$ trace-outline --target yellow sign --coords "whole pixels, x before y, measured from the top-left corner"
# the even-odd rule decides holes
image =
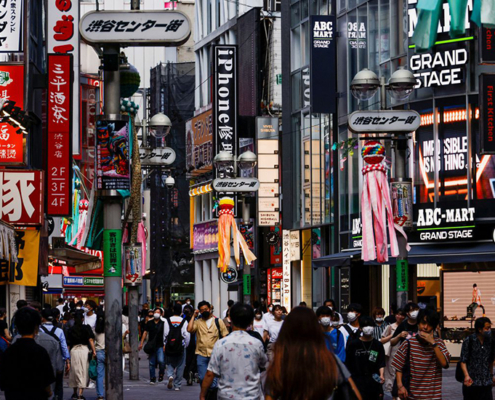
[[[36,230],[16,230],[16,243],[18,251],[18,263],[4,261],[0,260],[0,285],[8,283],[17,285],[30,286],[37,286],[38,276],[38,268],[40,237],[40,231]]]

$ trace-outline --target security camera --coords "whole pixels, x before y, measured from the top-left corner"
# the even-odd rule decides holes
[[[168,188],[172,188],[175,184],[175,180],[172,176],[168,176],[165,181],[165,183]]]

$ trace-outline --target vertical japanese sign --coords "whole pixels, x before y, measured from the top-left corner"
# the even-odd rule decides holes
[[[41,225],[43,218],[44,191],[43,190],[43,172],[30,170],[6,170],[0,172],[0,219],[15,225]]]
[[[396,289],[398,292],[403,291],[407,291],[408,289],[408,261],[406,260],[397,260],[396,269],[397,285]]]
[[[24,107],[24,65],[0,64],[0,99],[15,101],[15,105],[23,109]],[[0,164],[22,164],[24,160],[24,139],[23,134],[16,134],[16,128],[6,123],[0,123]]]
[[[96,126],[97,130],[96,145],[96,168],[97,190],[130,190],[129,139],[128,125],[126,121],[116,121],[98,120]]]
[[[47,215],[71,215],[71,150],[70,146],[71,140],[70,134],[71,122],[71,87],[72,55],[60,55],[48,54],[48,106],[47,110],[48,122],[47,165]]]
[[[214,47],[214,85],[213,102],[214,150],[216,155],[221,151],[225,151],[236,156],[237,150],[237,113],[238,107],[237,84],[237,45],[218,45]]]
[[[249,274],[244,274],[243,277],[243,294],[246,295],[251,295],[252,288],[251,285],[251,275]]]
[[[480,98],[479,100],[481,113],[480,124],[480,140],[481,154],[495,154],[495,104],[494,100],[495,90],[495,74],[480,74],[479,94]]]
[[[79,89],[80,85],[79,80],[79,1],[73,0],[48,0],[47,11],[47,24],[48,28],[47,43],[47,52],[68,55],[73,55],[73,81],[70,85],[72,86],[72,102],[70,103],[72,108],[72,122],[71,126],[72,146],[72,151],[74,156],[81,156],[80,143],[79,120]]]
[[[0,285],[8,283],[17,285],[30,286],[37,286],[40,237],[40,230],[16,230],[16,245],[18,253],[18,263],[0,260]]]
[[[105,255],[104,262],[104,277],[122,277],[121,245],[122,239],[122,233],[120,229],[107,229],[103,231],[103,251]]]
[[[291,309],[291,232],[288,230],[283,230],[282,235],[282,254],[283,252],[282,261],[282,269],[283,277],[281,286],[282,292],[282,306],[286,307],[287,311]]]
[[[124,245],[124,283],[127,285],[134,285],[142,283],[142,247],[140,243],[133,245]]]
[[[310,69],[311,67],[310,90],[311,106],[312,112],[319,113],[336,113],[336,42],[335,31],[336,25],[334,16],[325,16],[310,16],[311,38],[311,58]]]
[[[10,53],[23,52],[23,9],[24,1],[14,0],[2,0],[0,3],[0,53]]]
[[[491,64],[495,63],[495,29],[485,27],[479,28],[480,34],[479,38],[480,50],[480,62],[483,64]]]

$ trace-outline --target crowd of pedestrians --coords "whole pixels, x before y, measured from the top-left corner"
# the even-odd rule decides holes
[[[150,385],[162,381],[169,390],[180,391],[184,378],[189,386],[196,381],[201,385],[200,400],[253,399],[280,400],[332,400],[349,399],[382,400],[387,391],[395,399],[428,400],[442,400],[442,370],[449,367],[450,355],[441,337],[439,315],[435,310],[410,303],[386,317],[384,308],[374,308],[370,316],[364,315],[361,304],[353,303],[347,307],[346,323],[332,300],[327,300],[315,312],[303,303],[288,312],[279,305],[255,306],[230,301],[220,317],[215,316],[212,304],[201,300],[194,309],[190,298],[183,303],[175,302],[165,310],[159,307],[152,309],[146,303],[139,315],[140,349],[148,355]],[[4,309],[0,311],[0,389],[4,391],[7,400],[20,399],[64,399],[63,390],[64,374],[72,391],[71,399],[84,399],[84,390],[89,384],[90,359],[96,361],[95,383],[98,400],[104,399],[105,352],[105,322],[103,308],[92,301],[67,303],[61,300],[56,308],[20,300],[17,304],[18,310],[8,325]],[[493,400],[495,344],[491,336],[491,320],[484,317],[476,319],[474,333],[464,340],[459,362],[456,369],[456,379],[461,382],[464,400]],[[129,333],[129,321],[123,318],[123,346]]]

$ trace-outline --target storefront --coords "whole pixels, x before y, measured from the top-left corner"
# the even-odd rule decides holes
[[[76,301],[81,300],[85,302],[87,300],[94,300],[98,305],[104,296],[104,278],[100,276],[81,276],[76,275],[72,276],[64,276],[63,278],[64,298],[69,299],[73,299]]]

